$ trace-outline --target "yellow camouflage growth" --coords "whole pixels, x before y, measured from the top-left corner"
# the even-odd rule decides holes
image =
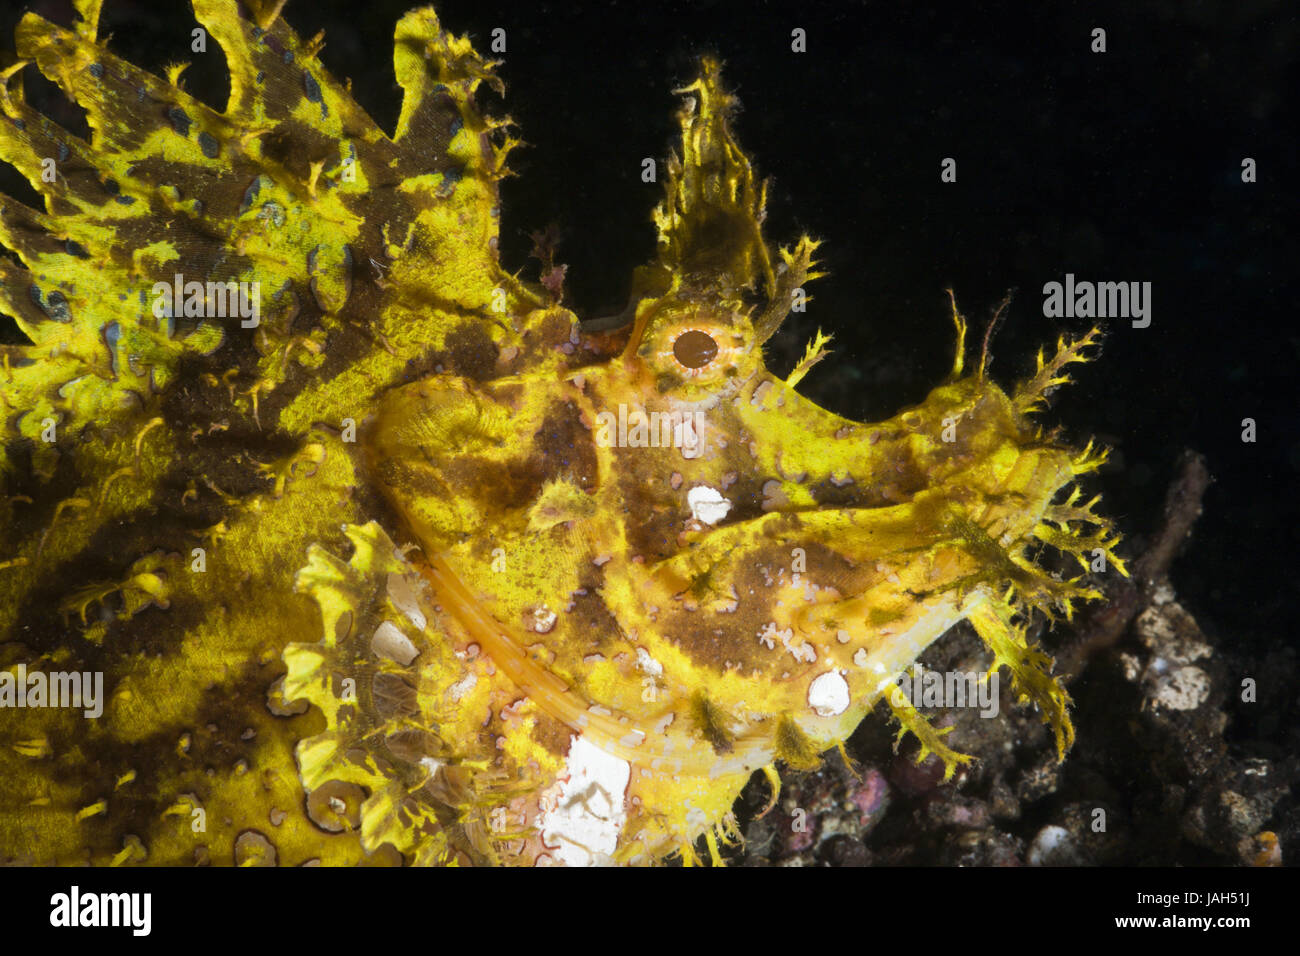
[[[1098,593],[1039,567],[1043,544],[1088,561],[1097,550],[1120,568],[1113,533],[1072,483],[1103,456],[1065,447],[1029,419],[1097,335],[1060,345],[1011,395],[964,365],[965,323],[953,307],[959,342],[952,375],[921,404],[879,424],[857,424],[812,405],[794,387],[827,352],[821,333],[785,380],[766,370],[762,348],[815,273],[813,239],[774,249],[763,239],[764,190],[728,129],[733,105],[710,58],[682,94],[680,153],[668,162],[657,260],[636,271],[634,321],[616,331],[585,330],[549,287],[519,280],[497,261],[498,185],[514,140],[510,122],[477,111],[475,89],[502,85],[466,39],[444,34],[432,9],[412,11],[397,24],[394,69],[405,95],[395,132],[381,130],[316,59],[323,39],[300,40],[278,15],[223,0],[193,0],[197,20],[227,56],[231,94],[221,114],[184,93],[180,66],[162,80],[114,57],[97,37],[98,0],[79,0],[72,30],[27,13],[0,94],[0,152],[45,198],[43,211],[0,196],[0,310],[14,317],[31,344],[1,347],[0,402],[5,424],[0,495],[0,675],[102,673],[102,713],[0,702],[0,861],[97,864],[648,863],[679,853],[689,862],[737,835],[730,807],[754,771],[813,767],[883,696],[902,725],[952,770],[963,760],[892,687],[898,675],[953,624],[969,618],[1023,699],[1037,703],[1063,757],[1073,738],[1066,695],[1024,633],[1029,613],[1061,614]],[[92,140],[80,141],[23,103],[23,65],[33,64],[87,111]]]

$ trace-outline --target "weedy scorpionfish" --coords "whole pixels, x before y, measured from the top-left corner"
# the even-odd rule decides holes
[[[883,699],[901,727],[952,771],[964,760],[894,687],[901,672],[956,623],[969,620],[1022,701],[1036,704],[1063,757],[1073,738],[1067,695],[1025,633],[1032,615],[1060,616],[1099,592],[1040,563],[1046,549],[1118,562],[1115,534],[1075,485],[1105,454],[1073,449],[1033,420],[1099,334],[1066,342],[1009,392],[966,362],[966,322],[953,306],[957,345],[951,375],[920,404],[878,424],[856,423],[816,406],[796,388],[828,351],[821,332],[784,379],[766,369],[763,347],[817,274],[813,238],[778,247],[764,239],[765,188],[731,132],[735,103],[710,57],[680,94],[680,143],[664,167],[656,259],[635,270],[628,323],[595,330],[566,307],[554,271],[533,283],[498,260],[498,187],[516,140],[510,120],[478,109],[475,91],[502,86],[492,64],[421,8],[397,23],[393,63],[404,100],[392,134],[380,128],[316,58],[324,38],[300,39],[275,9],[193,0],[196,18],[228,63],[231,96],[223,113],[186,94],[179,65],[160,78],[114,56],[98,30],[100,0],[78,0],[70,29],[27,13],[0,90],[0,154],[41,193],[43,210],[0,196],[0,304],[28,341],[2,347],[3,470],[0,479],[0,857],[11,862],[117,864],[634,864],[712,858],[738,833],[732,805],[753,774],[813,768]],[[25,103],[21,76],[31,64],[86,110],[90,139],[74,136]]]

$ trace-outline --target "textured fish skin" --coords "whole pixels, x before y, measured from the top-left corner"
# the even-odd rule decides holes
[[[0,198],[0,309],[14,317],[31,344],[1,347],[0,403],[5,425],[0,494],[0,669],[104,674],[103,715],[56,707],[0,709],[0,858],[18,863],[417,864],[651,863],[678,853],[690,863],[737,835],[730,807],[753,772],[812,768],[880,701],[952,772],[964,760],[892,688],[895,677],[957,621],[969,619],[1024,699],[1038,705],[1063,757],[1073,738],[1066,694],[1024,634],[1030,613],[1065,614],[1099,592],[1038,565],[1043,545],[1123,571],[1113,530],[1073,484],[1105,455],[1071,449],[1030,420],[1099,334],[1065,342],[1010,394],[965,362],[965,322],[953,307],[958,342],[951,375],[923,403],[879,424],[857,424],[815,406],[795,386],[828,353],[821,333],[785,379],[766,370],[762,348],[817,274],[813,238],[774,248],[763,238],[764,187],[729,130],[734,103],[712,58],[682,95],[680,151],[664,165],[656,259],[636,271],[633,321],[618,330],[585,330],[551,281],[527,283],[498,261],[498,185],[517,140],[510,120],[481,113],[474,92],[502,84],[468,40],[445,33],[430,8],[409,12],[395,28],[394,70],[405,99],[391,136],[368,117],[278,13],[225,0],[194,0],[195,16],[229,64],[231,99],[220,113],[184,93],[178,67],[163,80],[114,57],[98,34],[99,2],[80,0],[70,30],[26,14],[0,94],[0,152],[44,197],[44,211]],[[23,64],[32,63],[86,110],[92,138],[80,141],[23,102]],[[256,317],[231,306],[236,288],[256,297]]]

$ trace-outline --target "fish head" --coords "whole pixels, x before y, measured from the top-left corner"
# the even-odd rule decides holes
[[[1069,344],[1010,394],[979,370],[964,374],[965,321],[953,306],[958,341],[952,374],[922,402],[881,423],[856,423],[818,405],[796,387],[829,350],[820,332],[792,373],[780,377],[767,367],[763,347],[817,274],[812,238],[775,250],[762,240],[765,194],[728,130],[729,103],[708,60],[683,113],[683,157],[670,160],[666,202],[655,212],[661,254],[634,279],[634,318],[620,330],[589,333],[572,313],[554,304],[525,319],[525,344],[511,373],[479,380],[438,374],[391,391],[368,429],[369,466],[420,557],[414,557],[464,645],[478,644],[549,720],[648,775],[639,792],[656,805],[673,804],[684,779],[731,780],[707,791],[721,815],[749,773],[779,759],[796,768],[815,765],[818,753],[843,740],[931,642],[968,617],[1032,699],[1042,703],[1061,743],[1070,736],[1064,693],[1025,646],[1014,612],[1063,610],[1096,592],[1035,562],[1045,542],[1082,560],[1089,543],[1111,558],[1114,539],[1068,486],[1100,457],[1068,449],[1030,417],[1093,337]],[[959,759],[899,706],[894,713],[950,764]]]

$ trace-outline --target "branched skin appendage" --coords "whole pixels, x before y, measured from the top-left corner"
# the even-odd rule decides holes
[[[762,349],[817,272],[812,238],[774,249],[763,237],[765,189],[729,130],[734,105],[711,58],[682,96],[680,152],[669,158],[656,259],[635,272],[635,319],[616,332],[586,332],[551,287],[519,280],[497,261],[497,181],[510,173],[511,123],[479,112],[474,91],[502,84],[466,40],[446,34],[428,8],[398,23],[393,66],[406,98],[392,135],[368,117],[273,7],[249,11],[232,0],[193,0],[199,22],[227,56],[232,96],[220,114],[184,93],[180,68],[159,79],[113,56],[97,33],[99,0],[77,0],[78,23],[66,30],[28,13],[0,91],[0,151],[44,196],[44,211],[0,197],[0,242],[22,262],[0,259],[0,302],[31,342],[2,348],[0,399],[6,426],[0,500],[0,667],[104,674],[102,716],[56,707],[0,710],[0,859],[102,864],[571,864],[714,860],[740,837],[731,805],[756,770],[778,791],[781,771],[814,768],[881,701],[950,775],[966,761],[897,690],[897,677],[954,624],[969,619],[1023,702],[1037,706],[1063,758],[1073,739],[1067,696],[1026,631],[1034,614],[1054,620],[1100,594],[1084,577],[1100,561],[1124,573],[1113,529],[1075,485],[1105,454],[1070,449],[1031,420],[1099,336],[1065,342],[1008,396],[979,369],[967,375],[962,317],[952,375],[922,403],[878,424],[853,423],[814,405],[795,388],[831,352],[821,332],[785,380],[767,371]],[[79,141],[23,102],[22,66],[32,63],[86,109],[93,137]],[[211,284],[260,290],[256,317],[213,311]],[[1064,579],[1039,563],[1046,547],[1074,556],[1083,572]],[[158,288],[181,290],[198,288],[158,310]]]

